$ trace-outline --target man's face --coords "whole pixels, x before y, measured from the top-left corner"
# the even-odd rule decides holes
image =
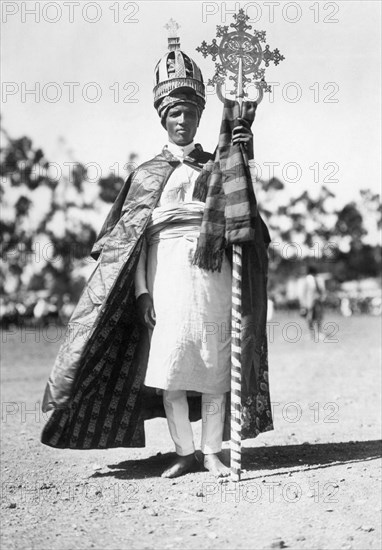
[[[169,140],[177,145],[182,147],[191,143],[196,133],[199,121],[198,112],[197,107],[191,104],[186,103],[175,106],[169,109],[166,119],[166,127],[168,134]]]

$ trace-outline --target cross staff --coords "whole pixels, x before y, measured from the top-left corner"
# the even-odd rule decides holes
[[[210,54],[215,62],[218,56],[221,62],[215,63],[216,74],[208,81],[208,85],[216,85],[218,98],[224,103],[225,98],[222,89],[228,73],[234,73],[228,78],[234,82],[234,90],[230,92],[235,98],[239,105],[240,116],[242,116],[244,99],[247,95],[245,88],[249,83],[253,83],[258,93],[256,101],[258,105],[261,101],[265,92],[269,92],[271,88],[264,79],[265,69],[260,67],[263,61],[266,68],[272,60],[276,66],[284,58],[276,48],[272,53],[267,44],[263,50],[260,44],[265,42],[266,32],[253,30],[253,35],[245,32],[253,28],[246,23],[250,19],[241,8],[233,17],[235,22],[230,24],[230,28],[234,29],[231,33],[228,26],[217,26],[217,37],[222,39],[218,45],[215,38],[209,46],[204,40],[199,48],[195,48],[205,57]],[[230,443],[231,451],[230,465],[231,469],[231,479],[236,482],[240,481],[241,469],[241,428],[242,418],[241,395],[241,284],[242,274],[242,245],[233,243],[232,280],[231,351],[231,439]],[[244,162],[248,167],[248,158],[244,146],[240,144]]]

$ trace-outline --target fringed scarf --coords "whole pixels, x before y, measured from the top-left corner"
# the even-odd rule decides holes
[[[244,114],[240,116],[240,108],[237,102],[230,100],[226,100],[224,106],[218,146],[216,151],[214,160],[209,162],[199,176],[195,186],[194,198],[205,201],[205,208],[197,248],[194,256],[193,263],[201,268],[220,272],[225,250],[230,245],[254,240],[255,234],[255,220],[257,216],[257,206],[250,175],[249,169],[240,146],[232,144],[232,132],[237,124],[237,118],[241,116],[248,122],[252,124],[257,106],[255,102],[244,102]]]

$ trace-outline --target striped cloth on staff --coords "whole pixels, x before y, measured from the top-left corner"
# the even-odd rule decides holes
[[[241,148],[239,144],[232,144],[232,132],[240,115],[240,106],[236,101],[226,100],[224,106],[219,138],[219,142],[215,155],[215,159],[209,163],[204,172],[199,176],[194,193],[194,197],[205,201],[205,207],[198,245],[194,258],[194,264],[202,268],[214,271],[220,271],[225,248],[229,245],[255,240],[255,221],[258,214],[256,201],[252,186],[248,167],[245,162]],[[246,102],[244,117],[251,125],[255,117],[256,103],[252,102]]]

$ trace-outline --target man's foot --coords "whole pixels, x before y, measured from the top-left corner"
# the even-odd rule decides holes
[[[216,477],[226,477],[230,475],[230,468],[224,465],[216,454],[205,454],[204,457],[204,467],[212,473]]]
[[[162,473],[161,477],[168,478],[173,478],[178,477],[187,473],[196,465],[196,458],[194,453],[184,456],[179,456],[178,454],[176,461],[168,468]]]

